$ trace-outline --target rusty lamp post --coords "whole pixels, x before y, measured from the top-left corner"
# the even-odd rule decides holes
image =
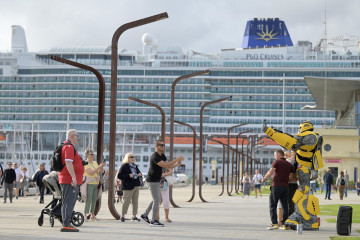
[[[236,138],[236,153],[237,151],[236,160],[236,171],[235,186],[235,192],[238,193],[239,189],[239,181],[242,176],[243,173],[240,173],[240,154],[238,150],[238,140],[240,136],[241,135],[245,133],[251,132],[253,130],[247,130],[249,131],[244,131],[239,133]],[[243,159],[243,152],[241,152],[241,156]],[[243,138],[242,143],[244,140]],[[239,155],[239,159],[238,157]]]
[[[103,77],[100,73],[100,72],[93,68],[89,66],[72,61],[56,56],[52,55],[49,57],[53,60],[66,64],[89,71],[95,74],[98,80],[99,84],[99,97],[98,102],[99,100],[98,109],[98,117],[97,140],[97,162],[100,166],[103,160],[103,151],[104,129],[104,122],[105,100],[105,82]],[[96,205],[95,212],[94,214],[97,215],[100,209],[101,205],[101,198],[99,198]]]
[[[234,159],[232,159],[232,164],[231,185],[231,191],[229,191],[229,173],[230,155],[230,148],[228,148],[227,153],[227,186],[227,192],[230,197],[231,195],[233,183],[233,177],[234,173],[233,170]],[[230,127],[228,130],[227,136],[228,142],[229,147],[230,145],[230,134],[231,130],[237,127],[240,127],[247,124],[248,123],[242,123],[244,124],[240,124]]]
[[[204,104],[202,106],[200,110],[200,139],[199,139],[200,141],[199,146],[200,144],[199,155],[199,175],[198,173],[199,181],[199,195],[200,199],[204,202],[206,202],[202,196],[202,161],[203,143],[203,113],[206,106],[224,101],[230,99],[227,97],[225,98],[223,98],[207,102]]]
[[[209,70],[204,70],[206,71],[202,71],[189,74],[180,76],[181,77],[176,78],[172,84],[171,89],[171,104],[170,123],[170,153],[169,160],[172,161],[173,159],[173,155],[174,135],[174,125],[175,105],[175,88],[177,83],[182,80],[185,79],[206,74],[210,72]],[[179,207],[173,202],[172,197],[172,191],[173,187],[171,184],[169,187],[169,195],[171,204],[175,207]]]
[[[188,202],[190,202],[194,199],[195,195],[195,189],[196,181],[195,183],[196,167],[196,140],[197,136],[196,133],[196,129],[192,126],[188,124],[178,121],[174,120],[174,122],[188,127],[193,131],[193,173],[192,190],[192,195]]]
[[[165,142],[165,122],[166,116],[165,118],[165,113],[161,107],[159,105],[146,101],[136,98],[132,97],[128,97],[129,100],[144,104],[150,106],[154,107],[158,109],[162,117],[161,128],[161,137],[160,137],[163,142]]]
[[[146,18],[131,22],[125,24],[118,28],[115,32],[112,39],[111,50],[111,88],[110,111],[110,134],[109,157],[109,178],[114,180],[115,170],[115,157],[116,135],[116,112],[117,90],[117,78],[118,48],[118,41],[122,33],[129,29],[144,25],[150,23],[164,19],[168,18],[168,14],[165,12],[163,13]],[[108,198],[108,203],[109,209],[111,213],[115,219],[120,219],[120,215],[116,210],[114,204],[114,191],[109,191]],[[109,181],[109,189],[114,189],[114,181]]]

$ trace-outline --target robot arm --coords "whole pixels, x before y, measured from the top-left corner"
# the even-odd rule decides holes
[[[295,150],[294,147],[295,147],[299,144],[297,144],[298,140],[293,136],[285,133],[279,132],[281,131],[276,130],[271,127],[267,127],[267,126],[268,125],[264,124],[262,129],[265,134],[275,141],[281,146],[289,150]]]

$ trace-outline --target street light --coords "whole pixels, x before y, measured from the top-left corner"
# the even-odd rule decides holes
[[[193,77],[198,76],[209,73],[211,71],[207,70],[204,70],[206,71],[202,71],[189,74],[180,76],[181,77],[176,78],[172,84],[171,89],[171,104],[170,123],[170,154],[169,158],[171,162],[173,158],[173,154],[174,136],[174,125],[175,105],[175,89],[176,85],[179,81]]]
[[[231,185],[231,191],[229,191],[229,171],[230,155],[229,157],[230,152],[230,148],[228,148],[227,153],[227,185],[227,192],[230,197],[231,195],[233,183],[233,166],[234,162],[233,161],[235,159],[232,159],[232,163]],[[228,140],[228,144],[230,147],[230,131],[235,128],[238,127],[240,127],[247,124],[248,123],[245,123],[241,124],[235,125],[229,128],[228,131],[227,136]]]
[[[200,199],[204,202],[206,202],[202,196],[201,187],[202,189],[202,161],[203,143],[203,112],[205,107],[209,105],[224,101],[230,99],[227,97],[225,98],[223,98],[208,102],[207,102],[204,104],[202,106],[200,110],[200,139],[199,162],[199,195]]]
[[[218,195],[220,196],[224,193],[225,177],[225,149],[226,145],[228,147],[230,146],[226,144],[221,142],[221,141],[213,139],[214,138],[210,138],[208,139],[222,145],[223,149],[223,157],[222,161],[223,163],[222,170],[223,168],[222,180],[223,178],[222,183],[222,192]]]
[[[165,122],[166,118],[165,113],[161,107],[159,105],[146,101],[136,98],[132,97],[128,97],[128,99],[134,101],[147,105],[152,106],[158,109],[159,110],[162,117],[161,132],[161,139],[165,144]],[[170,203],[171,203],[173,207],[179,207],[174,201],[172,195],[172,186],[169,186],[169,197]]]
[[[146,18],[131,22],[125,24],[118,28],[115,32],[112,39],[111,52],[111,88],[110,111],[110,123],[109,156],[109,178],[112,180],[109,183],[108,203],[109,209],[111,213],[116,219],[120,219],[120,214],[116,210],[114,204],[114,197],[115,199],[113,188],[114,190],[114,181],[113,181],[115,173],[115,158],[116,136],[116,112],[117,90],[117,73],[118,51],[118,41],[122,33],[129,29],[144,25],[150,23],[164,19],[168,18],[168,14],[166,12]]]
[[[236,138],[236,153],[237,151],[236,160],[236,170],[237,174],[235,180],[235,192],[238,193],[239,189],[239,182],[240,178],[243,174],[243,172],[240,173],[240,158],[238,160],[238,156],[240,157],[240,154],[238,150],[238,140],[240,136],[241,135],[245,133],[252,132],[252,130],[247,130],[249,131],[244,131],[239,133]],[[241,156],[243,159],[243,151],[242,149]],[[242,144],[244,140],[243,138],[242,142]]]
[[[192,126],[188,124],[178,121],[174,120],[174,122],[182,125],[187,126],[193,131],[193,173],[192,190],[192,195],[188,202],[190,202],[194,199],[195,195],[195,187],[196,181],[195,183],[196,167],[196,133],[196,129]]]
[[[165,118],[165,113],[161,107],[159,105],[146,101],[136,98],[129,96],[128,99],[133,101],[137,102],[154,107],[158,109],[162,117],[161,126],[161,139],[165,144],[165,122],[166,116]]]
[[[175,88],[177,83],[182,80],[185,79],[209,73],[210,71],[208,70],[204,70],[206,71],[202,71],[189,74],[180,76],[181,77],[176,78],[172,84],[171,89],[171,104],[170,123],[170,154],[169,158],[171,162],[173,159],[173,155],[174,135],[174,128],[175,102]],[[170,201],[174,207],[178,207],[172,200],[172,191],[173,187],[171,184],[169,187],[169,191]]]
[[[93,68],[89,66],[68,60],[57,56],[52,55],[49,57],[53,60],[89,71],[95,74],[98,80],[99,84],[99,96],[98,101],[99,99],[98,110],[98,117],[97,140],[97,163],[100,165],[103,161],[103,150],[104,128],[104,120],[105,98],[105,82],[103,77],[100,73],[100,72]],[[94,214],[97,215],[100,209],[101,205],[101,198],[98,198]]]

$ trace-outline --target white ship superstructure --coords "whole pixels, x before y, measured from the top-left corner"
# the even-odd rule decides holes
[[[175,101],[175,119],[192,125],[199,131],[199,115],[201,105],[208,101],[229,97],[227,101],[207,107],[204,114],[204,134],[209,137],[226,135],[228,128],[237,124],[246,123],[248,124],[233,131],[232,136],[241,131],[253,130],[253,134],[261,134],[261,127],[264,120],[270,125],[290,133],[296,133],[300,121],[309,120],[318,128],[330,126],[335,122],[335,112],[303,107],[315,105],[314,101],[304,81],[304,76],[311,76],[335,78],[360,78],[360,56],[357,48],[336,51],[329,48],[325,52],[322,45],[315,46],[307,41],[298,41],[295,46],[237,49],[223,49],[215,56],[188,50],[178,46],[164,46],[148,33],[142,38],[144,46],[142,52],[119,50],[118,72],[116,168],[120,166],[120,161],[125,152],[132,151],[137,155],[137,161],[141,169],[146,172],[149,166],[149,157],[154,150],[154,142],[160,135],[161,117],[157,109],[128,100],[129,96],[134,97],[160,105],[165,111],[168,119],[170,112],[170,87],[175,78],[188,73],[210,69],[210,74],[183,80],[177,84]],[[89,72],[50,60],[50,54],[91,66],[103,73],[106,83],[105,132],[104,137],[104,158],[108,159],[109,139],[110,97],[110,73],[111,55],[109,46],[101,47],[81,46],[75,47],[57,47],[45,52],[28,52],[26,42],[22,44],[17,36],[16,45],[9,53],[0,53],[0,163],[4,164],[7,160],[15,160],[33,170],[40,162],[49,166],[48,159],[57,144],[65,139],[65,133],[68,128],[74,128],[78,130],[80,138],[77,148],[81,153],[88,147],[96,149],[96,141],[98,110],[98,79]],[[191,130],[183,126],[175,125],[176,138],[174,156],[185,155],[186,173],[191,173],[192,163],[192,145],[183,140],[191,136]],[[217,160],[220,176],[222,172],[222,146],[208,143],[207,152],[203,154],[204,166],[204,176],[210,177],[212,160]],[[277,147],[271,145],[257,150],[256,158],[266,165],[271,163],[272,151]],[[21,32],[21,27],[17,26],[12,29]],[[169,132],[169,123],[167,122],[167,135]]]

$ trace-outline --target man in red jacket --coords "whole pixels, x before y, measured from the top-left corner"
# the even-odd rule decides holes
[[[84,169],[83,163],[81,158],[74,146],[78,140],[78,132],[74,129],[69,129],[66,134],[66,138],[67,140],[63,143],[70,143],[63,146],[61,153],[61,157],[64,167],[59,173],[59,182],[61,187],[62,195],[62,206],[61,210],[62,218],[62,225],[61,232],[78,232],[78,229],[71,225],[72,214],[77,198],[79,190],[79,186],[82,182],[83,179]]]

